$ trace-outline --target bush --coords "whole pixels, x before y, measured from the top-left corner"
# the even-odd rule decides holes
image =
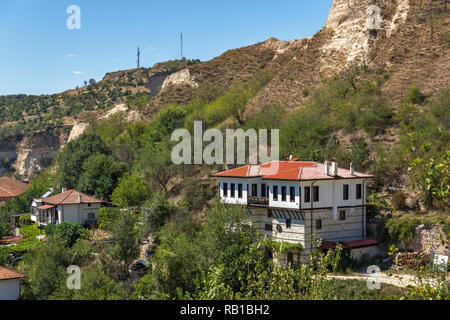
[[[119,180],[119,184],[114,191],[111,197],[113,204],[122,207],[131,207],[139,205],[143,202],[149,197],[150,191],[144,180],[135,174],[129,174]]]
[[[425,101],[425,97],[422,93],[419,86],[417,84],[409,89],[406,95],[405,100],[407,102],[415,104],[421,104]]]
[[[120,214],[120,210],[116,208],[111,208],[103,207],[98,210],[98,217],[99,215],[98,224],[99,228],[103,230],[108,230],[108,231],[112,229],[112,227],[117,220]]]
[[[397,191],[397,192],[393,194],[392,201],[392,207],[396,210],[400,210],[406,207],[406,198],[405,194],[401,191]]]
[[[47,226],[46,231],[47,235],[52,236],[56,236],[60,238],[66,247],[71,247],[75,244],[78,239],[83,238],[88,238],[88,231],[81,226],[80,224],[76,223],[68,222],[64,222],[55,227],[53,226]]]
[[[28,215],[21,216],[19,219],[19,223],[20,227],[28,226],[33,224],[35,223],[31,221],[31,215],[28,214]]]

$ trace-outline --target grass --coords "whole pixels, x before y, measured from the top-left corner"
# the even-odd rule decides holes
[[[406,295],[406,289],[401,288],[391,285],[381,283],[381,289],[377,290],[378,289],[373,290],[369,289],[366,281],[352,280],[331,279],[328,283],[328,291],[331,292],[336,300],[397,300]]]

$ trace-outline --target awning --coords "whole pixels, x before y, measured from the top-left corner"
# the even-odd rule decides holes
[[[51,205],[45,205],[43,206],[37,207],[37,209],[42,210],[47,210],[53,208],[55,208],[55,206]]]

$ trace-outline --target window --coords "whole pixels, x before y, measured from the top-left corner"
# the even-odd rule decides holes
[[[243,195],[243,186],[242,184],[238,184],[238,198],[241,199],[242,199]]]
[[[273,186],[273,199],[274,201],[278,201],[278,186]]]
[[[266,224],[265,226],[265,230],[268,231],[273,231],[273,227],[272,224]]]
[[[284,185],[281,189],[282,191],[282,201],[285,202],[287,201],[287,189]]]
[[[231,191],[231,198],[235,198],[235,185],[233,182],[231,185],[231,189],[230,187]]]
[[[291,228],[291,219],[287,219],[286,222],[286,227],[287,229]]]
[[[304,194],[304,201],[305,203],[309,203],[310,201],[311,196],[310,195],[311,190],[310,187],[305,187]]]
[[[262,198],[266,198],[267,197],[266,192],[266,184],[262,184],[261,187],[261,196]]]
[[[269,208],[268,213],[268,218],[272,218],[273,217],[272,212]]]
[[[225,199],[228,195],[228,185],[229,184],[225,183],[223,185],[223,197],[225,197]]]
[[[91,212],[89,213],[88,214],[88,219],[91,220],[95,220],[96,216],[95,213]]]
[[[257,193],[257,188],[258,190],[257,185],[258,184],[252,184],[252,195],[253,197],[257,197],[258,196]]]
[[[345,210],[341,210],[340,213],[340,220],[343,221],[346,219],[346,212]]]
[[[319,202],[319,188],[320,187],[316,186],[314,188],[314,202]]]
[[[319,219],[317,220],[316,221],[316,229],[318,230],[322,229],[322,221],[323,220]]]
[[[357,184],[356,187],[356,199],[362,199],[362,184]]]
[[[290,187],[290,200],[291,202],[295,202],[295,187]]]
[[[88,203],[88,207],[92,207],[92,204],[90,203]]]
[[[344,184],[343,187],[343,200],[349,200],[349,186],[348,184]]]

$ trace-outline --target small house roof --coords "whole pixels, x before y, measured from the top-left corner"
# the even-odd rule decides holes
[[[37,207],[37,209],[43,210],[47,210],[52,208],[56,208],[55,207],[54,205],[45,205],[43,206]]]
[[[0,198],[8,198],[20,196],[22,194],[27,190],[28,186],[29,185],[25,183],[6,176],[2,176],[4,177],[0,177]]]
[[[69,190],[67,191],[47,198],[41,199],[34,199],[37,200],[41,200],[47,204],[58,205],[79,204],[79,197],[81,196],[81,204],[98,203],[102,203],[103,201],[94,197],[89,196],[75,190]]]
[[[3,280],[9,280],[16,279],[20,279],[25,277],[25,275],[21,274],[11,270],[1,267],[0,268],[0,281]]]
[[[339,168],[337,176],[326,175],[324,172],[324,164],[313,162],[297,161],[297,158],[289,161],[274,161],[259,165],[249,165],[216,174],[212,177],[238,178],[257,178],[259,177],[266,180],[282,180],[297,181],[320,180],[348,179],[365,178],[372,178],[372,175],[358,172],[351,173],[349,169]]]

